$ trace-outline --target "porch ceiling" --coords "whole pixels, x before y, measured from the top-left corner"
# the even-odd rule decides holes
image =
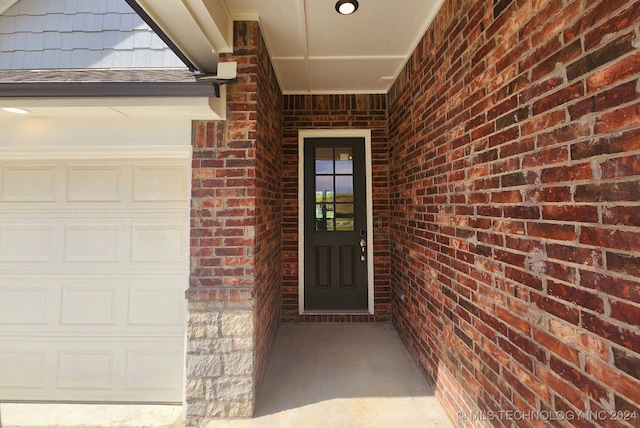
[[[360,8],[351,16],[342,16],[335,12],[335,0],[135,0],[201,72],[215,72],[216,53],[230,52],[232,48],[232,21],[237,20],[259,20],[281,88],[285,94],[318,93],[386,93],[406,62],[442,4],[443,0],[360,0]]]

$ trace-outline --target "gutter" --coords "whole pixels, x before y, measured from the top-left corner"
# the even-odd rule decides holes
[[[199,82],[194,82],[22,82],[0,83],[0,98],[76,98],[99,97],[212,97],[217,95],[215,86],[208,82]]]
[[[237,62],[232,62],[218,63],[217,74],[194,74],[185,70],[159,69],[135,69],[119,70],[97,69],[71,70],[44,70],[32,71],[16,70],[4,72],[0,71],[0,98],[48,98],[136,97],[220,97],[220,87],[237,77]]]

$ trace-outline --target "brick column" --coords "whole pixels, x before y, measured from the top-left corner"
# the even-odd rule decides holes
[[[187,349],[187,423],[194,424],[202,418],[219,417],[250,417],[253,412],[254,391],[253,366],[254,306],[253,293],[254,213],[251,180],[253,174],[251,154],[253,150],[230,148],[238,141],[226,138],[241,131],[236,130],[238,122],[195,122],[194,127],[195,144],[192,169],[191,262],[190,286],[186,294],[188,302]]]
[[[280,322],[281,289],[282,195],[282,94],[257,22],[235,22],[234,27],[234,55],[221,55],[221,60],[238,62],[238,78],[227,87],[227,121],[194,122],[193,144],[190,287],[186,294],[188,300],[187,363],[187,424],[196,426],[202,419],[228,417],[252,417],[255,398],[266,371],[267,363]]]
[[[194,121],[193,144],[191,218],[191,259],[189,288],[186,293],[188,309],[186,375],[186,413],[188,426],[198,425],[203,419],[225,417],[252,417],[256,386],[254,362],[256,305],[254,297],[256,168],[255,144],[256,140],[257,92],[255,59],[257,54],[256,43],[257,23],[236,23],[236,45],[234,55],[222,56],[221,61],[238,61],[238,78],[227,87],[227,121]]]

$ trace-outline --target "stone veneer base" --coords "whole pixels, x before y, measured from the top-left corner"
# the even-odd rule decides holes
[[[255,385],[253,365],[254,345],[254,301],[188,301],[188,310],[186,368],[186,426],[195,426],[204,418],[252,418],[254,405]]]

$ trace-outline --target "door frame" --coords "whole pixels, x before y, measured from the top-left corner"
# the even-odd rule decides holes
[[[299,159],[298,170],[298,264],[298,281],[299,285],[298,292],[299,315],[325,314],[374,314],[374,288],[373,247],[374,240],[373,225],[373,197],[372,172],[371,129],[318,129],[316,130],[300,130],[298,134],[298,155]],[[304,243],[304,164],[304,146],[306,138],[350,138],[363,138],[365,146],[366,188],[366,200],[367,248],[367,266],[368,288],[367,293],[368,307],[366,311],[330,311],[305,310],[304,304],[305,290],[304,278],[305,268]]]

